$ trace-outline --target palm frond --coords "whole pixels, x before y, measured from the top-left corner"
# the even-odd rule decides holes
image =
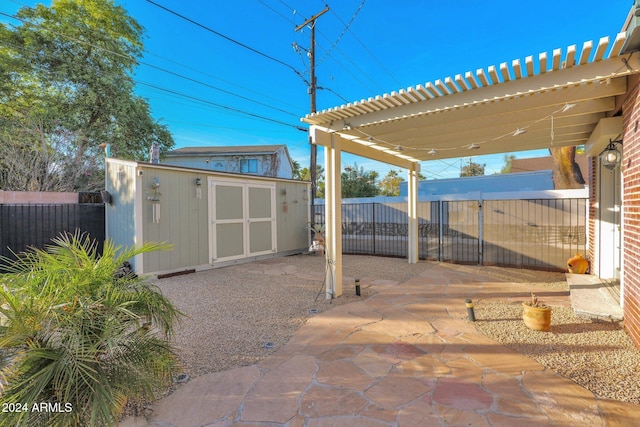
[[[22,254],[5,269],[7,273],[0,275],[0,356],[9,358],[0,368],[0,374],[7,382],[0,394],[0,403],[69,402],[73,407],[72,413],[49,415],[44,419],[42,414],[13,414],[10,423],[17,425],[112,425],[127,402],[150,398],[169,384],[177,367],[176,351],[167,339],[172,334],[175,323],[182,315],[158,288],[136,277],[115,278],[114,273],[125,260],[152,250],[168,249],[169,245],[146,243],[136,248],[119,248],[109,241],[105,242],[102,254],[98,253],[96,243],[87,236],[77,233],[60,235],[44,250],[34,249]]]

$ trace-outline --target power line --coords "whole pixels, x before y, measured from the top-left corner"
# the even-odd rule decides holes
[[[176,91],[168,89],[149,83],[141,81],[135,81],[139,84],[182,97],[200,102],[206,104],[214,106],[263,120],[283,125],[302,131],[307,132],[307,129],[297,125],[294,125],[264,116],[260,115],[236,108],[222,104],[196,97]]]
[[[214,34],[263,57],[282,65],[290,69],[298,76],[303,77],[300,72],[291,65],[283,61],[273,57],[267,54],[238,41],[215,30],[168,8],[157,3],[152,0],[145,0],[149,3],[188,22]]]
[[[384,65],[368,48],[356,35],[353,31],[349,30],[351,34],[354,38],[363,48],[378,64],[396,83],[399,87],[401,84],[395,77]],[[345,25],[339,15],[333,12],[340,22],[341,22]]]
[[[140,64],[186,80],[221,92],[247,101],[252,102],[257,104],[298,118],[300,115],[273,106],[235,93],[230,91],[192,78],[184,75],[155,65],[142,61],[136,61]],[[93,47],[114,55],[128,59],[131,59],[128,56],[82,40],[76,38],[53,30],[49,30],[56,34],[78,43]],[[0,14],[20,21],[24,23],[33,24],[27,21],[12,15],[0,12]],[[13,46],[16,48],[24,48],[21,46]]]
[[[260,96],[283,105],[294,108],[299,108],[299,105],[290,104],[285,102],[284,103],[282,99],[273,97],[273,96],[260,92],[253,89],[233,82],[208,73],[178,62],[166,57],[164,57],[155,53],[145,50],[145,53],[156,57],[162,60],[169,62],[207,77],[215,79],[227,84],[244,90],[248,92],[253,93]],[[234,96],[236,94],[232,93]],[[140,64],[147,65],[142,63]]]
[[[340,41],[351,25],[364,5],[367,0],[362,0],[356,11],[354,13],[349,21],[345,26],[343,30],[331,47],[326,51],[322,59],[320,59],[319,63],[322,63],[325,58],[327,57]]]
[[[293,125],[285,122],[260,115],[226,105],[206,100],[151,84],[133,79],[135,83],[139,84],[169,93],[210,105],[259,119],[287,126],[302,131],[307,132],[307,129],[297,125]],[[68,38],[73,41],[103,50],[104,51],[119,56],[127,57],[125,55],[105,49],[99,46],[79,40],[58,32],[53,32],[59,35]],[[8,17],[17,19],[25,23],[25,21],[11,15],[1,12],[0,14]],[[15,48],[19,48],[29,50],[29,49],[23,46],[17,46],[5,43],[5,45],[10,45]],[[175,74],[177,74],[161,68],[153,66],[155,68]],[[298,116],[288,113],[296,117]],[[190,78],[181,76],[188,79]]]
[[[269,9],[277,15],[281,17],[285,20],[294,25],[295,26],[296,25],[294,20],[287,17],[266,3],[262,0],[256,0],[264,6]]]

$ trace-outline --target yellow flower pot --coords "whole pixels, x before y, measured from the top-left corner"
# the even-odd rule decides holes
[[[531,306],[528,302],[523,302],[523,320],[526,326],[533,330],[546,331],[550,330],[551,320],[551,307],[547,306],[537,307]]]

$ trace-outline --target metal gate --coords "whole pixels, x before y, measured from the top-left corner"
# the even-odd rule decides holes
[[[441,210],[442,236],[441,243],[440,260],[450,262],[454,262],[466,264],[476,264],[481,263],[480,238],[480,225],[481,203],[475,200],[468,201],[465,200],[461,201],[440,201]]]
[[[565,270],[566,260],[579,252],[584,253],[586,246],[586,216],[587,198],[553,198],[549,199],[469,200],[447,200],[418,202],[418,234],[419,258],[466,264],[494,265],[555,270]],[[408,223],[406,202],[377,203],[351,203],[342,205],[342,215],[343,253],[407,257]],[[324,205],[316,205],[315,223],[324,224]]]

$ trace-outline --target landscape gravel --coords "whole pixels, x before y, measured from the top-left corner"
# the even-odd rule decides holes
[[[343,256],[343,297],[327,301],[324,293],[325,259],[321,255],[304,254],[232,266],[185,275],[155,280],[155,284],[167,295],[185,316],[176,329],[174,341],[180,351],[180,355],[185,371],[191,378],[208,373],[254,364],[274,352],[288,341],[299,327],[310,317],[334,306],[359,300],[372,295],[371,282],[379,280],[405,281],[431,267],[430,263],[407,264],[406,260],[392,258]],[[360,279],[361,297],[355,294],[355,278]]]
[[[484,302],[480,301],[476,306],[476,328],[482,333],[507,347],[535,360],[547,368],[569,379],[586,388],[599,397],[640,404],[640,353],[624,330],[622,322],[618,322],[577,317],[571,307],[552,307],[552,324],[549,332],[535,331],[527,328],[522,320],[522,309],[521,302]],[[557,283],[560,287],[567,284]]]
[[[426,262],[408,265],[404,259],[344,255],[344,295],[339,299],[327,300],[323,291],[323,281],[326,267],[324,257],[306,254],[238,265],[155,281],[164,294],[168,296],[185,315],[175,334],[175,340],[185,372],[192,378],[209,373],[253,364],[263,359],[285,344],[308,318],[335,305],[348,303],[373,295],[372,283],[386,280],[401,283],[433,267],[434,263]],[[476,303],[476,328],[485,335],[537,361],[546,367],[591,390],[596,396],[640,404],[640,354],[626,334],[620,322],[595,321],[576,317],[570,307],[553,307],[551,332],[530,331],[522,322],[522,309],[519,301],[480,301]],[[537,288],[568,289],[563,274],[528,270],[482,267],[482,274],[501,280],[532,284]],[[355,296],[354,278],[360,278],[362,296]]]

